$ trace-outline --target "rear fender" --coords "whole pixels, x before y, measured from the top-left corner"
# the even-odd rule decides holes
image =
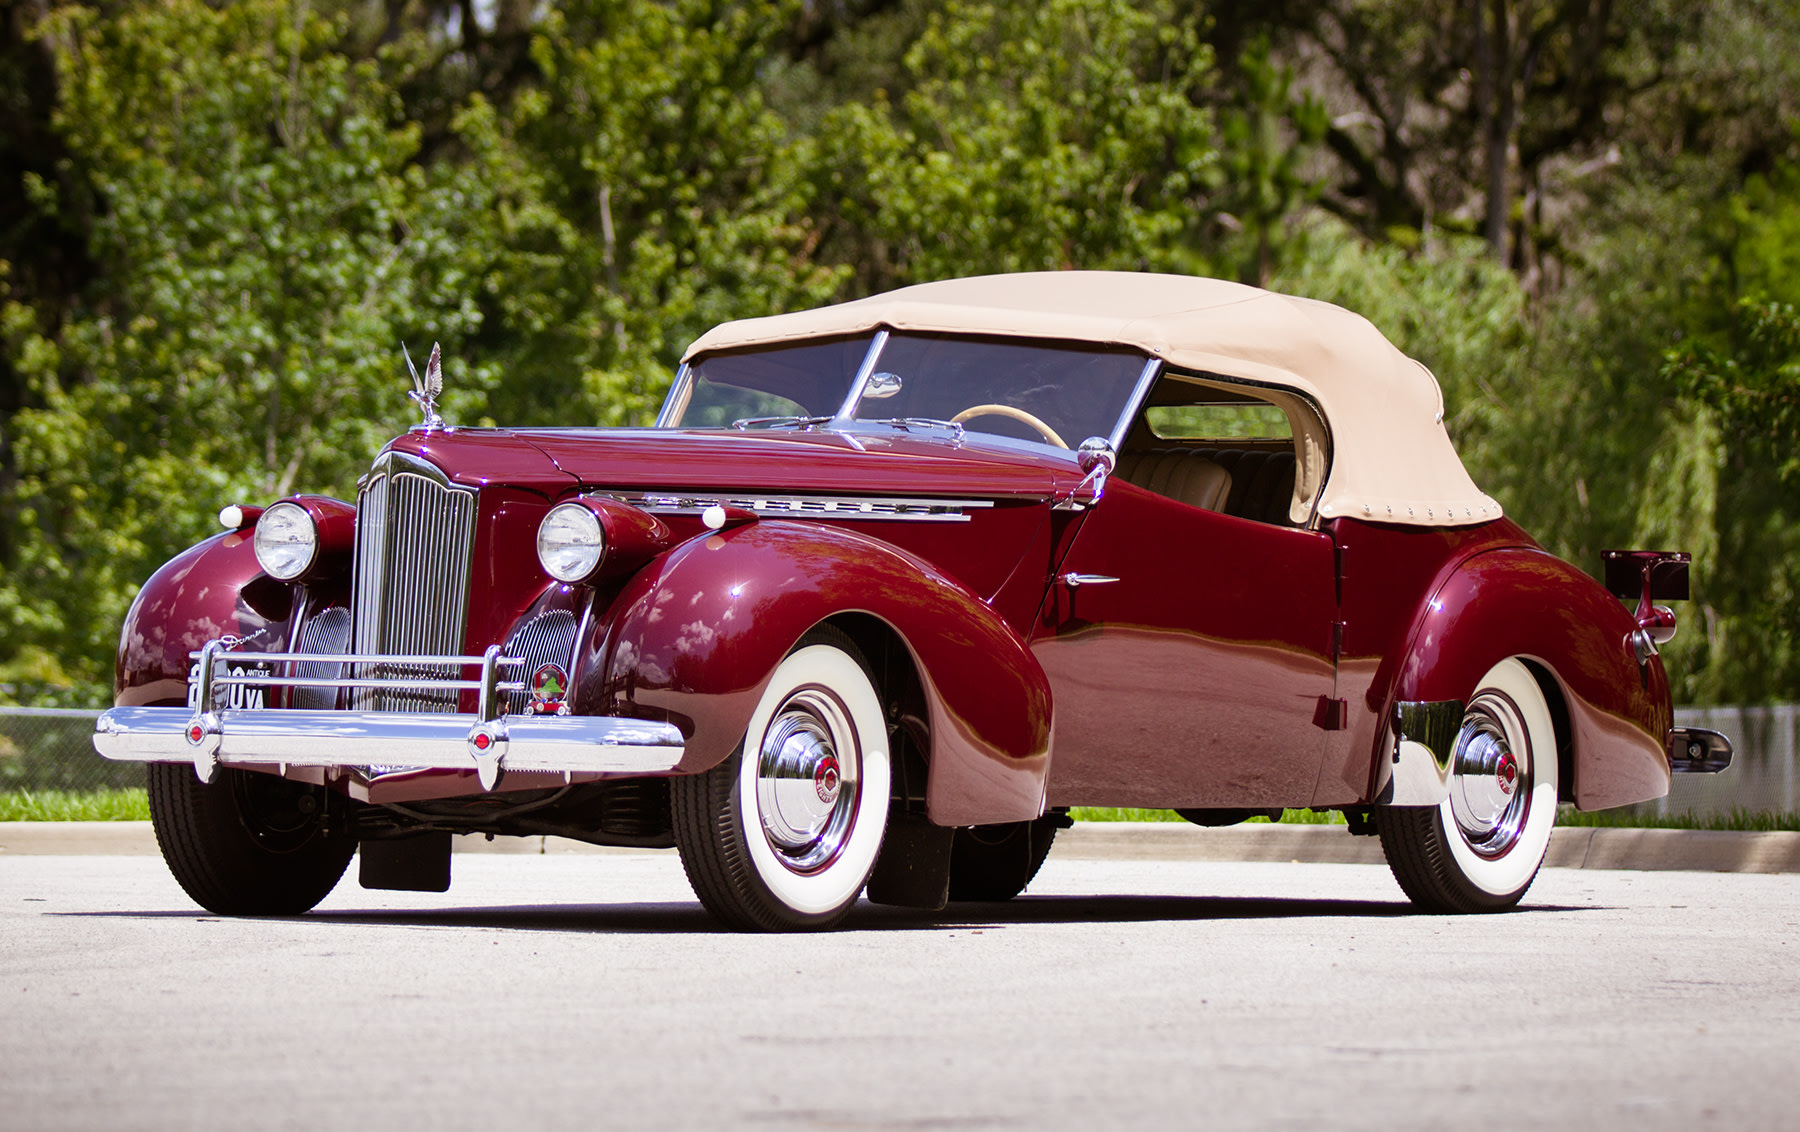
[[[1392,770],[1396,705],[1467,702],[1482,676],[1500,661],[1514,656],[1528,663],[1538,679],[1555,720],[1559,748],[1561,796],[1585,810],[1649,800],[1667,794],[1670,772],[1664,744],[1673,722],[1667,680],[1659,657],[1640,665],[1632,638],[1638,627],[1617,599],[1581,571],[1540,549],[1515,547],[1475,554],[1454,569],[1420,609],[1413,622],[1406,647],[1387,684],[1373,763],[1371,797],[1379,797]]]
[[[891,628],[912,657],[925,696],[930,733],[927,814],[940,826],[1032,819],[1041,812],[1051,728],[1049,682],[1019,637],[980,598],[924,561],[882,541],[829,527],[764,520],[691,539],[670,551],[626,583],[608,613],[585,632],[575,676],[575,711],[666,719],[680,727],[688,741],[678,773],[704,771],[729,756],[742,739],[755,706],[779,662],[810,628],[850,612],[872,616]]]

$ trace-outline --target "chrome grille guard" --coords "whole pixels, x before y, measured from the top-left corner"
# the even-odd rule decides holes
[[[94,746],[102,756],[119,761],[192,762],[201,781],[211,782],[219,765],[351,768],[379,765],[387,770],[475,770],[483,790],[493,790],[503,769],[574,773],[662,773],[673,769],[683,755],[684,737],[672,724],[607,716],[504,715],[507,694],[525,690],[524,681],[501,679],[501,670],[525,665],[525,660],[503,656],[500,646],[490,646],[482,656],[295,653],[237,653],[224,639],[209,641],[198,653],[194,707],[115,707],[97,719]],[[477,692],[477,713],[247,708],[220,708],[221,695],[232,687],[273,688],[383,689],[456,694],[471,688]],[[333,663],[384,670],[397,666],[428,666],[439,671],[480,670],[476,678],[429,676],[377,676],[305,677],[267,673],[220,674],[227,660],[289,667]]]

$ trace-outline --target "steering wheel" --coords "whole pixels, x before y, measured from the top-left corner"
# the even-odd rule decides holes
[[[1027,411],[1007,405],[996,403],[985,403],[968,407],[953,416],[950,422],[960,424],[978,416],[1000,416],[1021,422],[1038,432],[1048,443],[1067,450],[1069,446],[1049,425]]]

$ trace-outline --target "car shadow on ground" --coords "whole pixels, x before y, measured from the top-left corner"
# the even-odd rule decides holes
[[[1383,919],[1425,915],[1407,902],[1297,898],[1111,895],[1026,895],[1004,903],[959,903],[937,913],[860,902],[838,931],[943,931],[970,928],[989,930],[1045,924],[1128,923],[1310,918],[1350,920]],[[566,904],[394,909],[335,908],[286,919],[291,921],[431,928],[481,928],[502,930],[613,933],[705,934],[725,931],[697,901],[602,904]],[[182,911],[52,913],[61,915],[147,919],[218,919],[198,908]],[[1526,904],[1516,914],[1599,910],[1597,906]]]

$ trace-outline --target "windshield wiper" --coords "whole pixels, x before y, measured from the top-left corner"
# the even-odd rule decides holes
[[[829,423],[833,418],[829,416],[770,416],[738,419],[732,422],[732,428],[739,431],[746,431],[752,427],[774,428],[793,427],[805,430]]]
[[[933,418],[921,417],[899,417],[862,420],[858,423],[885,425],[909,432],[919,428],[931,428],[947,430],[952,433],[955,439],[959,442],[964,438],[965,430],[961,423]]]

